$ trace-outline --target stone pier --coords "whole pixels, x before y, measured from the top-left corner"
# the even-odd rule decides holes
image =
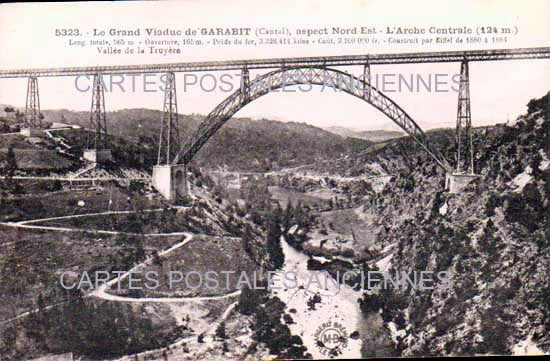
[[[153,167],[152,185],[157,191],[163,195],[165,199],[172,201],[180,199],[188,195],[187,182],[187,170],[185,164],[179,164],[177,165],[158,165]]]
[[[445,189],[449,191],[449,193],[459,193],[467,186],[473,181],[480,177],[474,174],[456,173],[452,173],[454,174],[447,173],[446,178],[446,184]]]

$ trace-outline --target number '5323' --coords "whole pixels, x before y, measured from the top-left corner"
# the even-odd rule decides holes
[[[80,36],[80,34],[81,34],[79,29],[55,29],[55,36]]]

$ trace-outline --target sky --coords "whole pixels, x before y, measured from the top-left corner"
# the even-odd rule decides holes
[[[521,2],[504,0],[448,1],[410,1],[396,2],[372,0],[338,2],[314,0],[296,2],[287,0],[265,2],[245,0],[224,1],[193,0],[162,2],[122,2],[55,4],[5,4],[0,6],[0,42],[4,51],[0,52],[0,69],[159,63],[285,57],[316,56],[531,47],[550,46],[550,23],[546,21],[550,10],[550,2],[535,0]],[[55,29],[78,28],[83,34],[82,39],[97,39],[90,35],[95,30],[133,30],[140,28],[176,29],[221,27],[282,28],[321,28],[334,26],[347,27],[373,27],[384,30],[387,26],[418,27],[493,26],[517,29],[517,34],[509,36],[505,44],[431,44],[427,45],[403,44],[349,44],[267,45],[263,46],[217,45],[190,46],[183,49],[182,54],[165,55],[151,54],[99,54],[95,46],[82,47],[68,44],[69,38],[55,35]],[[472,120],[474,126],[501,123],[524,113],[529,99],[544,95],[549,89],[550,59],[470,63],[470,81]],[[361,100],[327,89],[316,88],[309,92],[287,92],[267,95],[253,102],[238,112],[236,116],[303,122],[322,127],[341,126],[363,130],[382,129],[392,130],[399,129],[388,118]],[[386,94],[402,107],[422,128],[455,127],[458,94],[447,86],[446,91],[408,90],[389,85]],[[78,91],[89,86],[89,79],[69,77],[39,78],[41,109],[55,109],[90,110],[91,92]],[[130,79],[124,78],[124,93],[118,87],[107,93],[106,110],[130,108],[162,109],[164,94],[160,91],[144,91],[143,78],[136,78],[135,89],[131,90]],[[207,92],[196,86],[183,87],[192,79],[179,72],[177,76],[179,112],[207,114],[230,93],[218,90]],[[379,65],[371,67],[373,76],[433,79],[437,73],[450,80],[460,69],[460,63]],[[0,79],[0,103],[24,107],[27,79]],[[212,86],[211,75],[196,73],[208,89]],[[362,66],[339,68],[357,75],[362,74]],[[262,73],[254,70],[252,78]],[[158,77],[148,79],[159,83]],[[222,74],[216,72],[217,82]]]

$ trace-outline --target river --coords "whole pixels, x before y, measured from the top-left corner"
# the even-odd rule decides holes
[[[271,292],[287,304],[286,312],[290,314],[294,321],[289,327],[293,335],[297,335],[301,337],[305,345],[314,358],[326,358],[330,356],[328,352],[333,348],[340,350],[339,358],[361,358],[361,338],[351,338],[350,335],[361,327],[362,316],[359,306],[358,300],[361,296],[361,292],[357,292],[345,286],[340,287],[333,282],[331,278],[317,271],[307,270],[307,256],[288,245],[283,238],[281,244],[285,257],[285,262],[282,272],[292,278],[296,275],[296,283],[304,288],[296,287],[282,288],[282,279],[278,284],[281,288]],[[320,347],[316,342],[328,332],[342,336],[344,341],[338,344],[327,342],[325,347]],[[308,300],[316,294],[320,295],[321,299],[312,310],[308,305]],[[297,312],[289,312],[292,308]],[[285,284],[290,285],[291,281]]]

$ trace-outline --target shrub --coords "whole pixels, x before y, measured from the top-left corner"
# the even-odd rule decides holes
[[[219,339],[223,340],[227,338],[226,331],[225,323],[223,320],[218,326],[216,329],[215,334],[215,336]]]
[[[314,310],[316,309],[316,305],[322,301],[321,296],[318,294],[313,295],[315,296],[310,297],[307,301],[307,305],[309,310]]]

